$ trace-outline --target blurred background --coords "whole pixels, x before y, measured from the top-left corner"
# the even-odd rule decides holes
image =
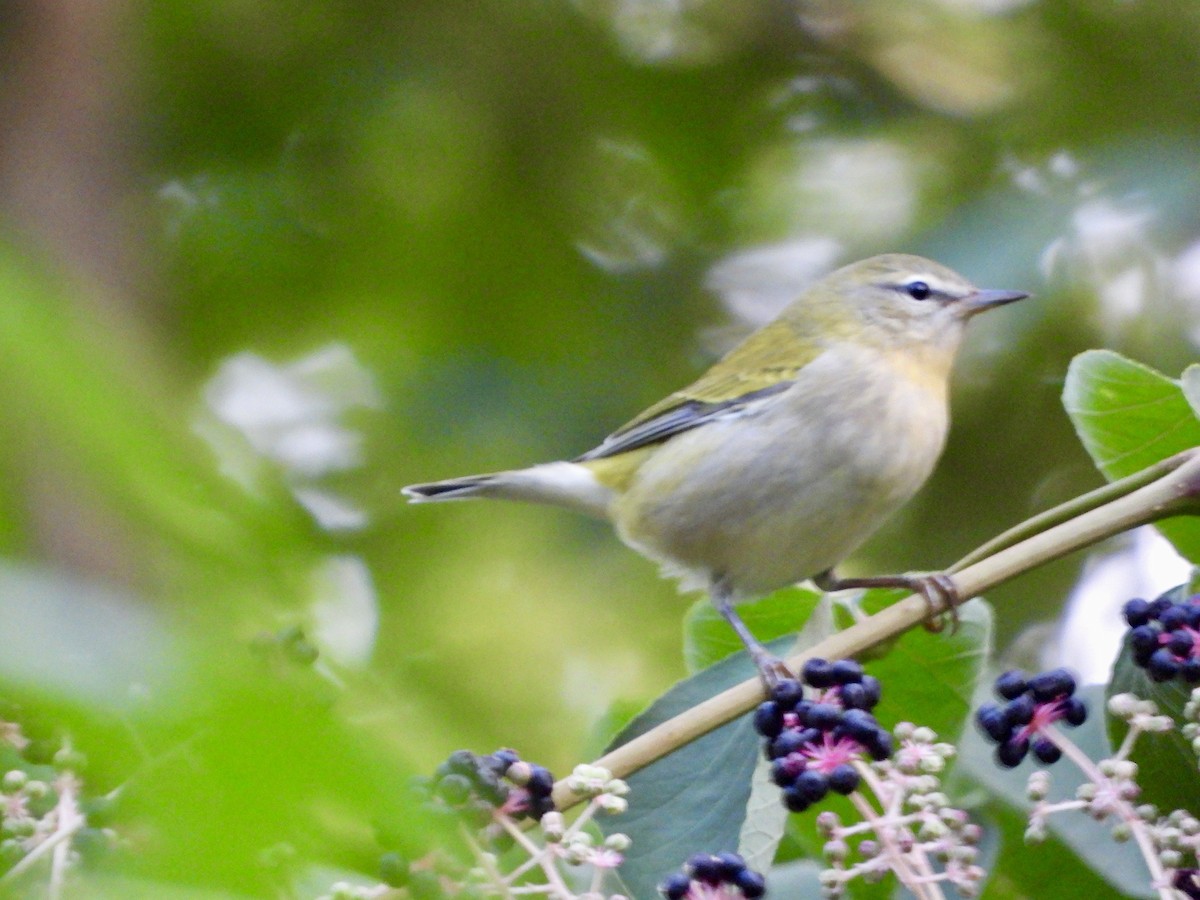
[[[85,796],[117,803],[109,818],[120,836],[73,875],[90,897],[140,884],[259,895],[313,865],[370,872],[387,821],[406,830],[405,781],[457,749],[512,746],[560,774],[601,747],[610,709],[636,709],[683,675],[680,622],[689,602],[601,525],[564,512],[496,503],[406,508],[398,491],[405,484],[577,455],[644,407],[683,384],[819,274],[885,250],[928,254],[987,287],[1029,289],[1036,298],[975,323],[955,378],[953,432],[935,479],[846,569],[859,572],[939,568],[1014,522],[1100,483],[1059,404],[1067,362],[1085,347],[1112,347],[1176,376],[1200,343],[1199,6],[1151,0],[486,0],[139,3],[128,0],[8,0],[0,10],[0,626],[0,713],[49,761],[65,747],[86,756]],[[1076,556],[996,591],[1001,647],[1049,643],[1084,560]],[[1107,570],[1129,592],[1170,564],[1142,552]]]

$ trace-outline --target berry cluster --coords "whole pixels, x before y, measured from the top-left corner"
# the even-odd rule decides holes
[[[1189,684],[1200,683],[1200,593],[1180,602],[1174,602],[1169,592],[1155,600],[1133,599],[1126,603],[1123,610],[1125,619],[1130,627],[1129,640],[1134,662],[1146,670],[1150,678],[1157,682],[1165,682],[1179,676]]]
[[[480,813],[480,821],[487,821],[493,812],[499,812],[517,819],[528,817],[538,821],[555,807],[551,796],[555,779],[545,767],[522,761],[514,750],[502,749],[483,757],[466,750],[457,751],[436,769],[429,792],[442,806],[456,811]]]
[[[857,789],[861,777],[853,764],[868,755],[875,760],[889,759],[893,751],[891,736],[881,727],[870,712],[881,698],[880,681],[864,673],[860,664],[848,659],[831,662],[814,658],[805,664],[801,674],[804,682],[817,693],[808,699],[800,681],[785,678],[775,685],[768,700],[759,705],[754,715],[754,727],[765,739],[764,752],[772,764],[772,778],[783,791],[783,802],[790,811],[799,812],[820,801],[829,790],[846,795]]]
[[[995,754],[996,763],[1006,768],[1016,768],[1031,749],[1036,759],[1045,764],[1052,764],[1062,756],[1061,750],[1047,735],[1045,729],[1059,720],[1070,726],[1078,726],[1086,720],[1087,710],[1082,700],[1073,696],[1077,686],[1073,677],[1067,670],[1059,668],[1029,677],[1017,670],[1008,671],[998,677],[994,686],[995,693],[1006,704],[986,703],[976,712],[976,722],[985,736],[998,745]]]
[[[723,852],[715,855],[698,854],[690,858],[681,871],[671,875],[660,884],[659,889],[666,900],[689,900],[737,895],[721,888],[735,888],[740,895],[748,900],[755,900],[765,895],[765,880],[762,875],[748,868],[743,858],[735,853]]]

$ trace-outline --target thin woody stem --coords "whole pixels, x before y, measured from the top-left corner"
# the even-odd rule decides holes
[[[1120,490],[1104,493],[1098,506],[1095,491],[1079,499],[1081,512],[977,560],[975,553],[966,558],[972,562],[954,573],[952,583],[960,599],[975,597],[1027,571],[1139,525],[1173,516],[1200,512],[1200,455],[1190,450],[1134,476],[1118,483]],[[750,710],[765,697],[762,682],[756,677],[718,694],[627,742],[595,762],[623,778]],[[850,658],[893,638],[926,620],[931,614],[927,601],[915,593],[785,661],[796,672],[809,658]],[[557,809],[565,810],[582,800],[562,782],[557,783],[553,797]],[[1005,534],[1026,530],[1027,523]]]

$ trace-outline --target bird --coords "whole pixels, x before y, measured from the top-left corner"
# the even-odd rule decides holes
[[[980,289],[948,267],[918,256],[891,252],[844,266],[803,289],[774,319],[748,336],[695,381],[645,410],[579,457],[523,468],[407,486],[401,491],[413,503],[493,497],[563,507],[609,521],[624,544],[652,560],[686,592],[704,590],[744,644],[768,689],[790,673],[754,636],[735,611],[736,604],[809,580],[825,591],[857,587],[905,587],[924,596],[932,611],[953,610],[959,601],[947,576],[934,573],[839,578],[834,570],[920,489],[941,455],[949,423],[948,387],[952,366],[968,322],[979,313],[1029,297],[1023,291]]]

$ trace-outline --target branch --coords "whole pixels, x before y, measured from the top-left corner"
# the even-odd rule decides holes
[[[978,550],[950,569],[958,596],[965,601],[1030,570],[1137,526],[1176,515],[1200,513],[1200,448],[1195,448],[1034,518],[983,546],[990,553],[982,558]],[[761,682],[755,677],[714,696],[610,752],[595,762],[622,779],[712,730],[748,712],[766,697]],[[833,659],[852,657],[894,638],[931,617],[929,606],[921,595],[910,595],[876,614],[785,660],[790,669],[797,672],[806,660],[817,657]],[[561,781],[555,786],[554,803],[562,811],[582,800]],[[1038,526],[1046,529],[1031,533]]]

